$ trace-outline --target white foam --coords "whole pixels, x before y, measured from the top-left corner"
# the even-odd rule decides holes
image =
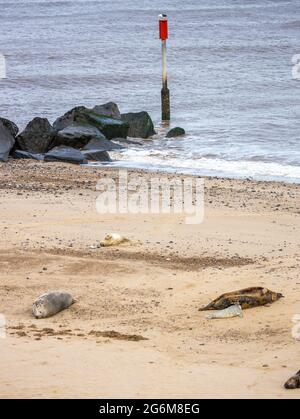
[[[188,173],[206,176],[216,176],[242,178],[249,177],[259,180],[278,180],[282,181],[300,183],[300,166],[284,165],[274,162],[250,161],[243,160],[233,161],[217,158],[207,158],[205,157],[196,159],[179,157],[176,153],[169,153],[169,150],[147,150],[129,149],[122,153],[115,154],[114,157],[119,159],[111,165],[126,167],[164,170],[181,173]]]

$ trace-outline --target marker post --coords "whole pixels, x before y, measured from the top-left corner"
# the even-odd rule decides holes
[[[160,38],[162,42],[162,88],[161,92],[162,114],[162,121],[170,121],[170,93],[168,88],[167,65],[167,50],[168,28],[168,22],[167,15],[161,14],[159,17],[159,32]]]

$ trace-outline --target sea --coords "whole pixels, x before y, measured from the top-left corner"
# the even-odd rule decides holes
[[[6,78],[0,79],[0,115],[16,122],[22,130],[34,116],[47,117],[51,122],[74,106],[83,105],[90,107],[110,101],[116,102],[122,112],[148,111],[159,133],[152,139],[143,141],[143,146],[132,145],[114,156],[113,166],[150,169],[207,176],[272,180],[300,183],[300,1],[264,0],[57,0],[0,0],[0,52],[6,61]],[[168,60],[168,74],[171,97],[171,127],[180,126],[186,130],[186,136],[174,139],[165,139],[166,127],[161,125],[160,93],[162,76],[161,55],[161,42],[158,35],[158,16],[161,12],[167,14],[169,19]]]

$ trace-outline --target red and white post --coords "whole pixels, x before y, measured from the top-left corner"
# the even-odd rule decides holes
[[[159,17],[159,32],[160,38],[162,42],[162,88],[161,92],[162,114],[162,122],[170,121],[170,93],[168,88],[167,65],[167,50],[168,28],[168,19],[166,14],[160,14]]]

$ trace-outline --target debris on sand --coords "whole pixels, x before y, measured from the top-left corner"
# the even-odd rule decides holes
[[[105,240],[100,243],[102,247],[106,247],[115,246],[129,242],[129,239],[126,238],[117,233],[114,233],[106,235]]]
[[[199,311],[216,310],[222,310],[227,308],[233,305],[239,304],[242,309],[247,309],[260,306],[264,306],[270,304],[284,297],[281,293],[272,292],[266,288],[260,287],[251,287],[245,289],[239,290],[234,292],[226,293],[222,295],[203,308],[200,308]]]
[[[37,298],[33,304],[33,315],[38,319],[50,317],[71,306],[75,301],[71,294],[66,292],[58,291],[50,292],[44,294]]]
[[[97,337],[101,337],[114,339],[119,340],[133,341],[137,341],[148,340],[148,339],[140,335],[136,335],[124,334],[114,331],[95,331],[93,330],[89,332],[89,335],[92,335]]]
[[[300,369],[296,374],[287,381],[284,386],[287,389],[295,389],[300,388]]]
[[[243,314],[241,306],[238,304],[234,305],[233,305],[223,310],[220,310],[213,313],[207,315],[206,318],[209,319],[220,319],[238,317],[243,317]]]

